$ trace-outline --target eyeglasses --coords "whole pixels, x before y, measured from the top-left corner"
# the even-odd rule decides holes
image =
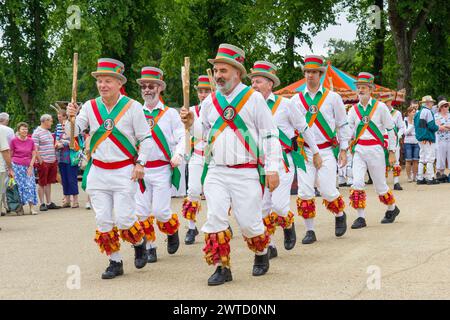
[[[146,90],[147,88],[151,90],[152,90],[158,86],[154,84],[149,84],[147,85],[143,84],[145,85],[140,85],[141,90]]]

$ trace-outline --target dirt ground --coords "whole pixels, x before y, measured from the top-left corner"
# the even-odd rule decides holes
[[[420,186],[402,181],[404,191],[394,192],[401,212],[395,224],[381,226],[380,221],[384,215],[385,207],[380,204],[372,186],[368,186],[367,217],[368,227],[361,230],[351,230],[350,225],[356,217],[356,212],[351,208],[347,208],[349,230],[344,237],[337,239],[334,235],[334,217],[318,202],[318,215],[316,223],[317,242],[311,245],[300,244],[305,232],[302,218],[296,217],[297,245],[292,251],[284,251],[282,230],[277,230],[275,237],[279,256],[271,261],[269,273],[262,277],[251,276],[253,255],[246,247],[235,220],[230,220],[236,236],[231,240],[233,281],[218,287],[207,287],[207,280],[213,269],[204,262],[202,251],[203,235],[198,236],[195,245],[187,246],[182,242],[179,251],[174,255],[168,255],[164,238],[157,230],[158,262],[139,270],[135,269],[133,262],[134,253],[130,245],[122,244],[125,275],[113,280],[101,280],[100,276],[108,264],[106,256],[100,254],[93,240],[95,228],[94,212],[83,209],[87,195],[81,194],[82,208],[76,209],[53,210],[36,216],[21,216],[9,215],[0,219],[0,299],[260,299],[450,299],[450,184],[431,186]],[[179,237],[183,240],[188,225],[183,219]],[[182,199],[173,200],[172,208],[179,213]],[[199,226],[205,221],[206,202],[199,218]],[[348,204],[349,188],[340,188]],[[58,185],[55,199],[60,199],[61,189]],[[291,197],[291,208],[295,209],[295,197]]]

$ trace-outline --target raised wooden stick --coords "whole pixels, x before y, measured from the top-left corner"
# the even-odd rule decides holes
[[[190,105],[189,101],[190,85],[190,58],[185,56],[184,65],[182,68],[182,75],[183,97],[183,104],[182,108],[183,108],[187,111],[189,111]],[[189,129],[187,128],[186,127],[185,138],[185,156],[189,155],[191,150]]]
[[[211,87],[212,92],[213,91],[216,91],[216,87],[214,79],[212,73],[212,71],[209,67],[207,70],[207,73]]]
[[[72,104],[76,104],[77,102],[77,83],[78,63],[78,53],[75,52],[73,58],[73,73],[72,92],[72,96],[71,100]],[[70,138],[70,142],[69,146],[71,150],[75,148],[75,116],[71,116],[69,120],[70,120],[71,131]]]

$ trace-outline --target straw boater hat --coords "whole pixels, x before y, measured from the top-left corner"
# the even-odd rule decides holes
[[[254,64],[250,74],[247,76],[251,79],[256,76],[261,76],[267,78],[272,81],[274,82],[273,88],[277,88],[280,84],[280,79],[276,76],[277,70],[276,66],[269,62],[263,61],[256,61]]]
[[[163,92],[166,88],[166,84],[163,80],[164,76],[163,71],[157,68],[153,67],[143,67],[141,71],[141,78],[140,78],[136,80],[139,85],[143,81],[147,81],[154,82],[162,86],[162,88]]]
[[[371,74],[366,72],[360,72],[356,81],[355,80],[355,85],[361,84],[365,84],[370,86],[375,89],[375,85],[374,81],[375,77]]]
[[[200,75],[197,80],[198,84],[195,86],[194,86],[196,90],[204,88],[205,89],[212,89],[210,81],[208,75]]]
[[[243,64],[245,59],[245,54],[243,50],[233,45],[227,44],[221,44],[216,55],[215,59],[208,59],[208,62],[214,65],[216,63],[226,63],[233,66],[241,71],[241,78],[246,78],[247,72]]]
[[[382,102],[385,103],[389,101],[394,101],[394,96],[389,92],[385,93],[380,94],[380,97],[379,97]]]
[[[441,100],[438,104],[438,110],[440,110],[443,106],[447,105],[448,106],[450,105],[449,102],[448,102],[445,100]]]
[[[307,70],[316,70],[321,72],[324,73],[326,72],[326,65],[325,60],[322,56],[314,55],[307,55],[304,60],[304,64],[302,68],[303,72]]]
[[[426,96],[424,96],[420,102],[420,104],[424,103],[429,102],[435,103],[436,101],[431,97],[433,96],[428,95]]]
[[[97,78],[97,76],[112,76],[117,78],[122,81],[122,85],[126,83],[127,82],[127,78],[123,75],[125,69],[123,63],[117,60],[108,58],[102,58],[98,60],[97,69],[97,71],[91,73],[91,75],[95,78]]]

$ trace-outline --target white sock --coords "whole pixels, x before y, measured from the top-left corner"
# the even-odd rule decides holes
[[[336,213],[336,217],[342,217],[344,214],[344,212],[339,212],[337,215]]]
[[[421,180],[423,179],[424,165],[423,163],[419,162],[418,167],[418,169],[417,180]]]
[[[121,254],[119,252],[115,252],[111,254],[110,259],[115,262],[121,262],[122,260]]]
[[[309,218],[311,219],[305,219],[305,224],[307,231],[314,231],[314,218]]]
[[[357,209],[358,217],[365,218],[365,210],[361,208],[359,208]]]
[[[395,204],[391,204],[393,205],[388,205],[387,209],[388,207],[388,211],[391,211],[395,209]]]
[[[399,177],[394,177],[394,184],[399,183]]]
[[[256,252],[257,257],[258,256],[261,256],[267,254],[268,250],[266,247],[263,252]]]
[[[148,250],[152,248],[156,248],[156,244],[155,246],[154,242],[149,242],[149,240],[146,244],[146,249]]]
[[[428,178],[428,180],[432,180],[434,177],[434,168],[433,163],[427,163],[426,167],[427,171],[426,174]]]
[[[196,225],[194,221],[190,220],[189,221],[189,229],[195,229],[196,227]]]
[[[269,244],[269,246],[276,248],[274,247],[276,247],[275,242],[272,237]]]

